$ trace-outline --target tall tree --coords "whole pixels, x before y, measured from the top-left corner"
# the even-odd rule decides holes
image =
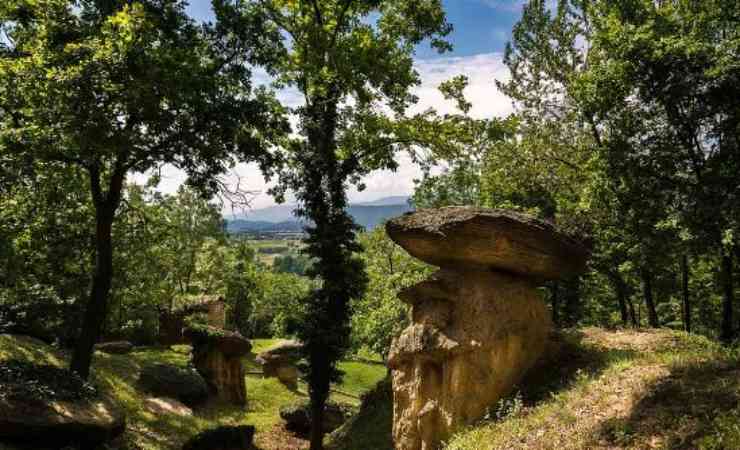
[[[626,109],[647,112],[638,117],[650,119],[651,125],[640,127],[637,135],[642,145],[639,152],[631,152],[641,164],[634,166],[650,174],[643,181],[667,180],[673,199],[680,199],[677,210],[680,222],[703,249],[711,249],[717,256],[725,284],[731,279],[732,264],[727,262],[737,234],[740,156],[740,113],[736,100],[740,94],[740,69],[735,62],[740,48],[740,37],[737,19],[740,15],[740,4],[721,0],[667,1],[636,0],[627,2],[593,2],[597,11],[593,23],[595,34],[592,64],[586,79],[590,99],[608,100],[607,114],[617,115]],[[734,338],[732,289],[724,286],[721,337],[726,343]]]
[[[184,2],[175,0],[91,0],[79,2],[70,0],[8,0],[0,4],[0,22],[8,38],[0,55],[0,147],[16,159],[51,161],[63,167],[75,167],[85,172],[95,216],[95,264],[90,295],[81,330],[71,361],[71,368],[85,378],[89,375],[93,346],[98,338],[107,310],[113,272],[113,250],[112,230],[128,172],[144,172],[167,162],[188,171],[193,183],[209,191],[216,188],[215,176],[225,171],[237,154],[244,159],[259,158],[267,162],[265,147],[274,130],[284,131],[286,125],[271,114],[272,99],[255,97],[244,62],[260,60],[262,47],[235,55],[224,51],[224,43],[198,27],[184,12]]]
[[[387,107],[397,117],[402,117],[408,105],[415,100],[409,90],[420,82],[412,58],[416,45],[427,39],[440,51],[450,48],[442,38],[450,32],[440,0],[254,0],[244,0],[217,7],[222,16],[235,18],[233,36],[240,36],[241,23],[264,23],[281,33],[275,41],[280,47],[279,55],[265,66],[280,85],[294,87],[301,95],[304,104],[294,109],[299,122],[300,135],[285,151],[287,163],[276,193],[279,199],[287,188],[294,192],[299,204],[298,213],[313,222],[307,230],[306,252],[315,259],[308,275],[322,280],[322,285],[308,297],[308,316],[299,331],[309,363],[308,376],[312,409],[311,449],[322,449],[323,430],[322,417],[331,381],[338,378],[337,363],[349,344],[349,300],[362,296],[366,280],[362,264],[355,254],[360,248],[354,236],[358,228],[346,211],[348,183],[359,184],[362,176],[377,168],[395,168],[394,153],[404,141],[393,131],[392,120],[381,107]]]

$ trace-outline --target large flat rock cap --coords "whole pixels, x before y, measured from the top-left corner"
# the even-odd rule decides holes
[[[557,231],[553,225],[526,215],[504,210],[469,207],[447,207],[436,209],[423,209],[394,219],[385,224],[388,235],[411,255],[430,264],[445,268],[468,268],[505,271],[537,280],[552,280],[574,275],[584,271],[588,255],[587,249],[577,241]]]

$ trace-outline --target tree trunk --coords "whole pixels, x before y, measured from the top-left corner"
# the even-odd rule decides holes
[[[648,313],[648,322],[650,327],[655,328],[659,327],[659,322],[653,297],[652,282],[652,274],[649,269],[643,269],[642,273],[643,287],[643,291],[647,313]]]
[[[689,278],[688,255],[684,253],[681,260],[682,280],[682,288],[683,300],[682,304],[684,329],[687,332],[691,332],[691,308],[689,292]]]
[[[560,327],[559,301],[559,283],[556,281],[551,284],[551,297],[552,317],[553,323],[556,328]]]
[[[112,282],[113,271],[112,256],[112,227],[114,214],[107,205],[96,205],[97,212],[96,217],[96,258],[95,271],[89,301],[84,315],[81,332],[76,343],[70,366],[70,369],[84,379],[88,379],[93,353],[93,347],[99,338],[106,315],[109,295]]]
[[[83,319],[82,327],[76,343],[70,364],[70,369],[84,379],[88,378],[92,359],[94,346],[100,337],[102,327],[106,319],[107,309],[112,282],[113,272],[113,256],[112,227],[116,212],[121,198],[126,171],[119,161],[115,163],[108,190],[105,193],[101,187],[101,172],[98,166],[91,167],[89,171],[92,197],[96,212],[96,249],[95,266],[90,295],[87,307]]]
[[[633,302],[629,295],[626,298],[628,308],[631,322],[633,327],[635,328],[639,328],[639,320],[637,316]]]
[[[626,287],[622,278],[620,274],[613,274],[612,277],[615,289],[622,323],[625,328],[628,324],[629,316],[627,308],[626,291]]]
[[[734,296],[733,271],[733,259],[732,254],[728,251],[724,251],[722,257],[722,269],[723,293],[721,331],[720,338],[722,342],[728,344],[732,342],[734,338],[733,314]]]
[[[310,450],[323,450],[323,442],[324,432],[323,427],[324,413],[324,407],[326,400],[325,398],[323,402],[312,402],[311,407],[311,425],[310,446]]]

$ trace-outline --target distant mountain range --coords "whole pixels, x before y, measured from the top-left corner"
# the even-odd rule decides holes
[[[271,207],[254,210],[227,220],[227,228],[230,233],[252,233],[299,232],[304,228],[304,223],[293,215],[294,205],[277,205]],[[400,196],[382,198],[374,201],[349,205],[348,211],[355,221],[366,229],[371,230],[390,218],[399,216],[413,209],[408,202],[408,197]]]

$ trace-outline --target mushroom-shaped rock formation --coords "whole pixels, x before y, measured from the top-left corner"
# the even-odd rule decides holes
[[[195,325],[184,329],[184,336],[193,344],[192,361],[196,369],[216,393],[218,397],[229,402],[240,405],[246,405],[246,394],[245,375],[241,359],[251,351],[251,343],[239,334],[204,325]]]
[[[277,377],[281,383],[292,389],[297,388],[299,373],[296,363],[300,360],[303,344],[297,341],[284,341],[264,351],[257,356],[256,360],[262,367],[264,377]]]
[[[428,279],[401,292],[399,298],[412,306],[412,324],[392,343],[388,366],[393,370],[394,412],[393,434],[396,450],[434,450],[458,428],[480,419],[489,407],[511,391],[544,352],[551,325],[550,315],[537,289],[538,283],[578,274],[585,269],[588,251],[576,241],[556,231],[552,225],[527,216],[507,211],[465,207],[450,207],[417,211],[392,220],[385,225],[389,236],[412,255],[441,269]]]

